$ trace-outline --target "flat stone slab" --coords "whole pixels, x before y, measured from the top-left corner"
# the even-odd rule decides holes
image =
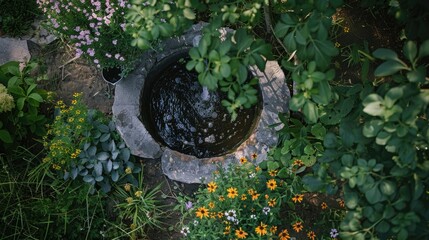
[[[140,112],[140,96],[144,83],[146,75],[156,63],[172,53],[192,47],[193,41],[201,35],[202,24],[197,24],[190,30],[180,37],[167,40],[163,43],[162,52],[149,51],[143,54],[136,70],[116,85],[114,103],[112,111],[116,121],[118,130],[133,154],[145,158],[156,158],[161,157],[161,163],[163,171],[170,179],[187,183],[199,183],[208,181],[212,178],[212,173],[219,166],[226,168],[232,163],[238,163],[241,157],[246,157],[250,162],[252,154],[257,154],[256,158],[251,160],[256,164],[266,159],[269,149],[276,146],[278,142],[276,130],[282,126],[273,127],[273,125],[281,123],[277,113],[288,111],[288,102],[290,98],[290,93],[285,82],[285,76],[277,62],[273,61],[267,62],[265,71],[261,72],[255,67],[250,67],[253,74],[259,78],[261,92],[263,97],[262,110],[255,128],[250,136],[233,152],[222,156],[202,159],[173,150],[161,145],[154,140],[141,121]]]
[[[3,64],[10,61],[14,61],[27,62],[30,58],[31,57],[26,40],[21,40],[13,38],[0,38],[0,64]]]

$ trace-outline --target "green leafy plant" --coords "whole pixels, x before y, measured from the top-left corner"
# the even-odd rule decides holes
[[[48,93],[44,90],[38,87],[38,81],[31,75],[37,66],[36,62],[31,62],[27,64],[16,62],[9,62],[0,66],[0,76],[1,92],[2,109],[0,113],[1,118],[0,123],[0,140],[4,143],[6,148],[13,147],[11,143],[19,143],[32,134],[39,137],[43,136],[46,132],[45,124],[47,123],[47,119],[41,111],[41,104],[48,100]]]
[[[71,104],[68,108],[62,101],[57,102],[56,116],[48,131],[48,135],[44,137],[44,144],[48,152],[42,163],[46,169],[52,169],[65,180],[74,180],[79,179],[93,186],[96,184],[105,192],[110,191],[112,182],[125,181],[135,183],[136,181],[132,174],[140,171],[140,168],[134,165],[131,158],[130,151],[125,144],[116,131],[114,122],[105,118],[101,113],[94,110],[90,110],[82,103],[81,94],[75,93]]]
[[[162,229],[163,225],[161,219],[167,214],[163,209],[163,207],[157,197],[160,191],[161,185],[159,185],[151,189],[143,185],[143,172],[140,172],[138,185],[134,186],[128,183],[121,185],[117,185],[115,192],[115,198],[118,202],[116,208],[118,211],[118,216],[121,222],[114,227],[121,229],[122,235],[120,236],[128,236],[132,239],[135,239],[143,237],[147,237],[147,231],[151,229]]]

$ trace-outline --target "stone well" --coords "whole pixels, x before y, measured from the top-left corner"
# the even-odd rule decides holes
[[[245,140],[232,152],[217,157],[199,158],[176,151],[160,144],[149,132],[142,122],[140,102],[140,98],[147,74],[155,65],[167,56],[193,46],[193,42],[201,35],[202,24],[197,24],[179,38],[174,38],[164,41],[162,45],[162,51],[148,51],[143,54],[136,69],[116,85],[114,102],[112,111],[116,122],[118,131],[134,155],[144,158],[160,158],[163,171],[170,179],[187,183],[199,183],[211,179],[212,172],[220,165],[225,168],[231,163],[237,163],[241,157],[249,158],[254,152],[258,155],[254,162],[258,163],[266,159],[267,151],[278,143],[276,130],[272,125],[280,123],[278,112],[287,112],[290,93],[285,82],[285,77],[277,62],[271,61],[267,62],[265,71],[261,72],[255,67],[250,67],[251,73],[259,78],[260,88],[262,96],[262,109],[253,130]]]

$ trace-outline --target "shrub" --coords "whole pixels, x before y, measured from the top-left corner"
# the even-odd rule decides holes
[[[0,139],[4,144],[4,150],[13,148],[12,142],[16,144],[26,139],[31,134],[41,137],[46,133],[45,123],[47,123],[47,119],[41,111],[41,104],[50,99],[50,95],[44,90],[38,87],[38,81],[32,75],[33,70],[38,66],[33,62],[27,63],[9,62],[0,66],[0,107]]]
[[[47,24],[52,31],[60,37],[64,39],[76,49],[76,56],[82,55],[86,57],[98,67],[102,68],[119,67],[123,68],[123,75],[133,69],[133,63],[141,52],[136,48],[130,46],[131,36],[125,33],[125,20],[124,16],[128,6],[128,1],[124,0],[101,1],[61,0],[57,1],[41,0],[36,0],[40,8],[49,18]]]
[[[42,163],[46,169],[51,169],[65,180],[74,180],[78,179],[94,186],[96,183],[105,192],[110,191],[112,182],[125,181],[135,184],[136,181],[132,174],[140,171],[140,167],[135,166],[131,159],[130,151],[125,144],[116,131],[114,122],[105,118],[101,112],[88,109],[82,102],[80,93],[74,93],[71,105],[67,107],[62,101],[58,101],[56,107],[56,114],[54,122],[49,127],[48,133],[44,138],[44,145],[48,153]]]

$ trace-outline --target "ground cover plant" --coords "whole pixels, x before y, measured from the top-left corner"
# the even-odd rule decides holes
[[[178,199],[177,209],[182,209],[183,218],[176,227],[186,239],[231,239],[287,239],[294,237],[301,239],[428,239],[429,211],[426,207],[429,201],[428,184],[429,163],[428,156],[429,126],[427,118],[429,97],[428,84],[429,41],[425,27],[429,21],[429,7],[425,1],[373,1],[335,0],[313,1],[274,1],[261,0],[228,2],[219,0],[141,1],[38,1],[38,3],[47,15],[48,23],[57,34],[76,48],[77,53],[87,55],[94,66],[115,66],[134,58],[134,54],[148,49],[160,51],[159,42],[166,38],[178,36],[193,24],[201,20],[208,22],[197,46],[191,49],[187,69],[197,71],[199,82],[211,90],[218,89],[228,94],[222,103],[231,114],[232,122],[236,109],[250,106],[258,101],[254,88],[255,82],[245,82],[248,65],[254,65],[264,71],[266,60],[275,60],[283,67],[293,94],[289,101],[290,113],[280,113],[279,146],[270,150],[267,159],[259,165],[253,164],[252,157],[241,158],[241,165],[220,171],[193,196],[184,196]],[[162,226],[158,218],[162,213],[156,200],[159,188],[148,189],[137,175],[139,165],[130,161],[129,151],[116,134],[111,120],[89,110],[80,102],[78,94],[67,107],[63,101],[58,103],[54,114],[50,114],[47,94],[39,88],[37,78],[30,74],[33,64],[9,63],[0,67],[0,139],[5,149],[0,155],[3,167],[0,171],[1,203],[8,207],[0,210],[2,238],[11,239],[56,237],[73,239],[128,238],[152,238],[145,233],[148,229]],[[381,15],[380,22],[388,22],[393,45],[359,37],[364,31],[338,13],[342,8],[361,12],[363,16]],[[334,200],[334,204],[326,198],[316,205],[320,222],[307,219],[313,206],[305,202],[315,192],[328,193]],[[34,138],[45,144],[46,150],[34,143]],[[45,137],[46,122],[52,122]],[[348,75],[349,67],[358,73]],[[377,31],[382,29],[375,23],[371,23]],[[36,223],[31,219],[44,219]],[[224,26],[235,31],[225,31]]]

